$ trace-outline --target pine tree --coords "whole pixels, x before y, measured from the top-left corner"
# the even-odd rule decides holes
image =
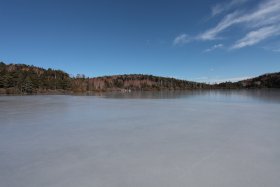
[[[28,93],[29,94],[33,92],[33,85],[31,80],[30,77],[26,77],[26,78],[23,83],[22,87],[22,91],[25,93]]]

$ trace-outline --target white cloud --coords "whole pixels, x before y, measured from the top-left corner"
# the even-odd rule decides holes
[[[236,12],[227,15],[222,19],[223,20],[219,22],[217,26],[208,30],[201,34],[196,37],[197,40],[215,40],[221,38],[216,36],[218,35],[218,34],[231,26],[236,22],[236,18],[239,14],[240,13],[236,11]]]
[[[180,45],[185,44],[189,42],[190,42],[191,38],[186,34],[182,34],[178,36],[174,39],[173,44],[176,45]]]
[[[236,11],[227,15],[218,23],[216,27],[210,29],[198,36],[198,39],[203,40],[213,40],[217,39],[218,34],[219,34],[227,29],[232,26],[238,24],[248,24],[245,26],[254,28],[264,26],[275,24],[279,24],[280,22],[280,0],[268,0],[261,4],[254,10],[249,13],[241,13],[240,11]]]
[[[227,78],[215,79],[211,79],[210,81],[211,83],[215,83],[230,82],[237,82],[243,80],[249,79],[253,77],[245,76],[243,77],[237,77]]]
[[[176,45],[179,44],[185,44],[189,42],[194,40],[201,41],[209,41],[223,39],[221,34],[235,26],[242,27],[242,31],[245,32],[245,36],[234,43],[231,49],[237,49],[257,44],[262,41],[270,37],[278,35],[279,30],[280,26],[280,0],[263,0],[261,3],[257,4],[254,8],[250,10],[243,11],[242,12],[240,8],[226,15],[218,22],[216,26],[209,29],[202,33],[195,36],[191,37],[185,34],[179,36],[175,38],[173,43]],[[224,4],[216,5],[216,8],[212,9],[212,14],[219,14],[250,0],[232,0],[228,5],[222,6]],[[212,51],[209,48],[206,52],[209,50]]]
[[[231,0],[230,2],[226,2],[214,5],[211,9],[211,15],[214,16],[215,16],[224,12],[228,11],[237,6],[245,3],[249,1],[250,0]]]
[[[209,79],[210,78],[206,76],[203,76],[195,78],[192,80],[197,81],[208,81]]]
[[[270,37],[275,36],[280,34],[280,27],[278,26],[267,26],[269,27],[265,27],[258,29],[259,30],[249,32],[245,37],[237,41],[236,42],[232,47],[232,49],[236,49],[254,45]]]
[[[222,48],[225,46],[222,44],[218,44],[214,45],[211,47],[203,51],[206,52],[210,52],[217,49]]]
[[[231,82],[237,82],[243,80],[249,79],[253,77],[247,76],[236,77],[224,78],[214,77],[214,78],[203,76],[202,77],[198,77],[193,79],[193,81],[204,82],[210,83],[212,84],[216,83]]]

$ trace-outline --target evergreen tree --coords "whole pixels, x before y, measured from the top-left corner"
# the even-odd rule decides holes
[[[22,86],[22,92],[30,94],[33,92],[33,84],[30,78],[31,77],[26,77],[26,78],[23,83]]]

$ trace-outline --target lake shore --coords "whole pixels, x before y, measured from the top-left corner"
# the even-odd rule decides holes
[[[206,89],[184,89],[170,90],[166,89],[158,90],[160,89],[152,90],[129,90],[121,89],[115,90],[117,89],[111,90],[104,90],[92,91],[78,92],[63,90],[51,90],[29,93],[11,92],[10,90],[4,89],[0,89],[0,96],[12,96],[41,95],[85,95],[83,96],[92,95],[100,95],[110,93],[116,93],[120,94],[131,93],[138,93],[155,92],[159,92],[157,93],[164,92],[179,92],[198,91],[215,91],[224,90],[226,91],[237,90],[278,90],[280,88],[210,88]]]

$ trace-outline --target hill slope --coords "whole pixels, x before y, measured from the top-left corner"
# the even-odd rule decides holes
[[[48,70],[38,67],[21,64],[9,64],[7,65],[0,61],[0,93],[12,94],[27,93],[40,93],[49,92],[52,90],[71,90],[71,79],[68,74],[62,71],[49,69]]]
[[[121,91],[128,92],[126,91],[169,90],[179,90],[202,89],[230,89],[253,88],[280,88],[280,73],[267,74],[254,78],[233,83],[228,82],[212,85],[183,80],[149,75],[136,74],[107,76],[91,78],[87,78],[83,75],[79,75],[75,77],[71,77],[66,73],[60,70],[47,69],[21,64],[6,64],[0,61],[0,94],[21,94],[44,93],[67,93],[80,92],[85,93],[85,92],[108,91]]]
[[[128,75],[120,75],[91,78],[86,78],[85,76],[79,75],[76,77],[71,77],[66,73],[59,70],[47,69],[21,64],[4,64],[3,61],[0,65],[0,93],[5,94],[39,93],[52,93],[63,92],[61,93],[100,91],[120,91],[153,90],[178,90],[195,89],[210,88],[210,85],[188,81],[149,75],[134,74]]]
[[[251,79],[239,81],[238,84],[239,84],[243,87],[248,88],[280,88],[280,72],[277,73],[265,74]]]

